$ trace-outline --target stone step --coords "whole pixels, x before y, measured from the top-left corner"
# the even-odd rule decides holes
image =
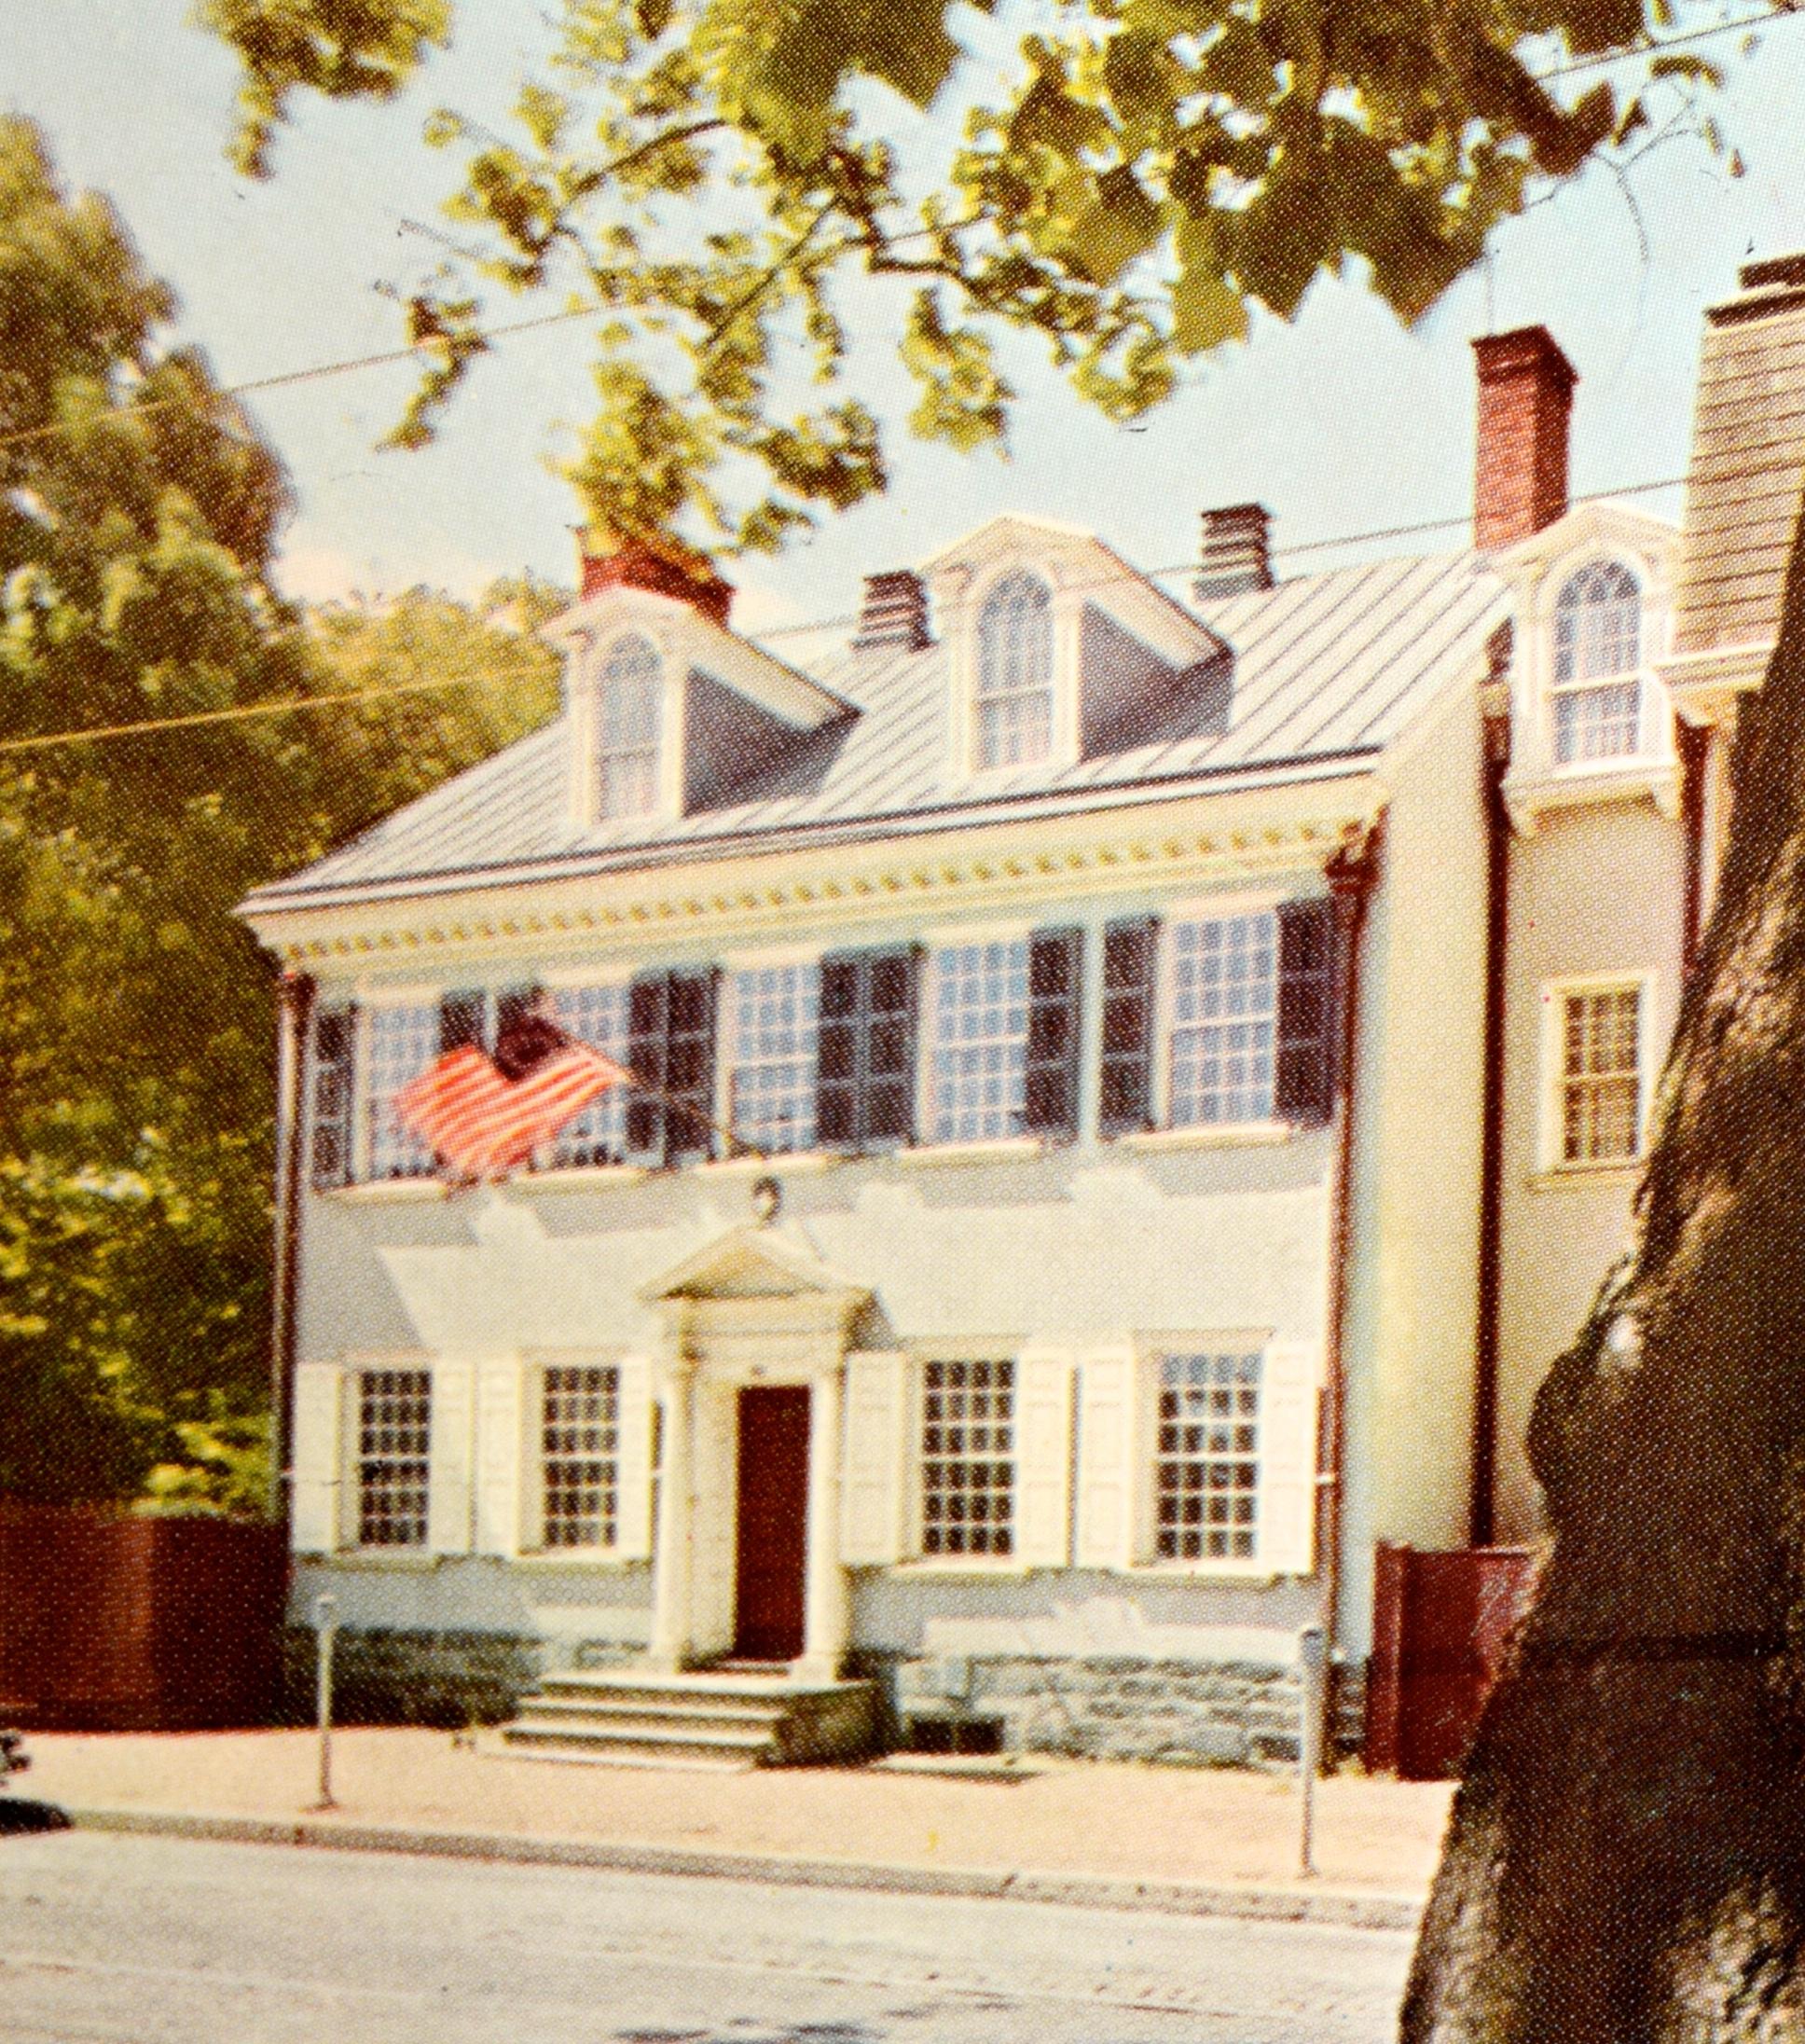
[[[739,1758],[752,1765],[771,1749],[771,1734],[760,1728],[721,1725],[701,1727],[650,1722],[621,1725],[571,1722],[541,1718],[530,1712],[525,1712],[502,1729],[503,1738],[511,1745],[555,1745],[573,1750],[594,1750],[599,1754],[623,1747],[680,1753],[705,1752]]]
[[[583,1766],[604,1766],[701,1773],[741,1774],[752,1771],[757,1764],[756,1757],[708,1748],[684,1749],[627,1743],[564,1742],[550,1738],[513,1740],[506,1730],[478,1734],[477,1750],[492,1758]]]
[[[667,1699],[639,1695],[600,1693],[574,1696],[546,1691],[522,1698],[517,1707],[522,1715],[579,1724],[610,1725],[637,1722],[748,1728],[767,1735],[791,1714],[783,1704],[751,1703],[734,1698]]]

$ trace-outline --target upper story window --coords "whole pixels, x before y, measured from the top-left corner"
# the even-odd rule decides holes
[[[935,956],[931,1136],[936,1143],[1001,1140],[1027,1134],[1068,1138],[1076,1133],[1078,1026],[1082,946],[1079,932],[1065,930],[951,946]]]
[[[396,1097],[410,1082],[423,1073],[450,1043],[447,1043],[446,1012],[452,1004],[429,1001],[375,1004],[369,1014],[368,1070],[368,1175],[377,1181],[427,1177],[434,1168],[433,1152],[403,1125],[395,1107]]]
[[[554,996],[556,1017],[561,1027],[621,1064],[627,1062],[628,990],[624,983],[559,987]],[[559,1130],[553,1139],[549,1162],[553,1167],[598,1167],[621,1164],[625,1153],[626,1088],[612,1087]]]
[[[1051,756],[1054,725],[1054,644],[1052,594],[1045,583],[1031,573],[1020,570],[1005,575],[985,597],[978,618],[977,647],[975,758],[980,769],[1038,764]]]
[[[1642,590],[1633,573],[1619,561],[1591,562],[1573,574],[1561,590],[1554,615],[1553,719],[1554,759],[1559,766],[1635,755],[1641,749],[1642,690],[1638,675],[1642,633]]]
[[[811,1150],[815,1144],[820,974],[819,965],[811,961],[762,966],[736,972],[732,983],[733,1064],[731,1088],[733,1134],[740,1140],[773,1154]]]
[[[659,801],[662,662],[651,642],[637,632],[615,638],[603,656],[598,679],[596,725],[596,805],[598,819],[607,822],[654,813]]]
[[[1271,910],[1175,925],[1172,933],[1173,995],[1168,1120],[1173,1126],[1263,1122],[1273,1114],[1278,996],[1277,918]]]

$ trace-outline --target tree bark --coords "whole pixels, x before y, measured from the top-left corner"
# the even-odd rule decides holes
[[[1732,755],[1733,822],[1719,901],[1678,1021],[1630,1251],[1538,1395],[1529,1441],[1552,1529],[1535,1599],[1483,1717],[1459,1791],[1402,2012],[1404,2044],[1770,2044],[1805,2037],[1805,524],[1793,542],[1779,637],[1762,691],[1744,701]]]

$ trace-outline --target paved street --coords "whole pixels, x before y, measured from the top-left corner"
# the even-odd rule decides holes
[[[1380,2044],[1388,2037],[1411,1940],[1396,1933],[963,1900],[786,1889],[738,1883],[64,1832],[0,1838],[0,2039],[64,2044]]]

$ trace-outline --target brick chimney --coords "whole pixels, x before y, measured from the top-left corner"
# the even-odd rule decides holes
[[[1478,445],[1476,464],[1474,541],[1481,550],[1503,549],[1564,517],[1568,505],[1568,428],[1577,373],[1546,327],[1538,325],[1475,340],[1478,378]]]
[[[1271,515],[1263,505],[1250,503],[1204,512],[1200,571],[1193,587],[1193,598],[1201,602],[1274,587],[1270,553]]]
[[[585,600],[615,587],[638,588],[668,596],[691,604],[720,625],[726,625],[734,591],[702,554],[669,536],[653,540],[592,530],[580,534],[581,595]]]
[[[921,577],[911,571],[894,571],[867,575],[854,646],[863,648],[895,645],[917,652],[932,642],[928,628],[927,596]]]

